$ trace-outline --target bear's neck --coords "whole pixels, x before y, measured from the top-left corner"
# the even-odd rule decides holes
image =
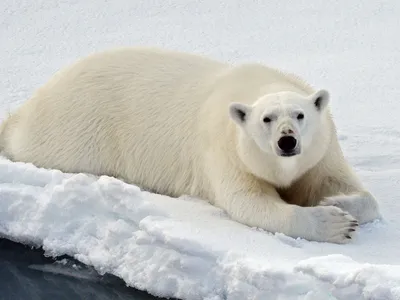
[[[261,167],[255,175],[272,184],[277,188],[285,188],[289,187],[307,171],[302,167],[300,155],[298,155],[291,157],[277,157],[276,155],[266,156],[264,154],[264,164],[260,164]]]

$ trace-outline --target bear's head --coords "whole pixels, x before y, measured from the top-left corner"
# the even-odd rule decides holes
[[[230,116],[234,122],[238,125],[241,130],[241,143],[255,143],[262,153],[272,155],[284,159],[288,157],[300,156],[314,147],[321,146],[313,144],[316,136],[330,133],[326,131],[326,126],[327,120],[327,108],[329,101],[329,93],[325,90],[320,90],[307,97],[294,92],[281,92],[272,94],[268,94],[258,99],[254,104],[250,105],[235,102],[230,104],[229,111]]]

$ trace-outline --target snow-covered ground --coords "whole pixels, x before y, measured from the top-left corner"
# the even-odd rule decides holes
[[[152,45],[205,54],[228,62],[257,61],[297,73],[317,87],[328,89],[332,95],[332,107],[345,155],[369,188],[379,200],[384,219],[362,226],[354,240],[346,245],[311,242],[252,229],[232,221],[222,211],[199,200],[184,197],[175,199],[149,193],[109,177],[98,178],[82,174],[64,174],[58,171],[40,169],[31,165],[0,159],[0,234],[13,240],[40,245],[51,255],[68,254],[101,272],[108,272],[122,278],[129,285],[163,297],[172,296],[184,299],[352,299],[400,299],[400,131],[399,127],[400,93],[399,79],[400,73],[400,2],[396,0],[360,2],[341,0],[328,2],[323,0],[221,1],[207,0],[203,1],[181,0],[170,1],[128,0],[59,0],[1,0],[0,5],[0,102],[1,118],[28,98],[31,93],[61,67],[88,53],[122,45]]]

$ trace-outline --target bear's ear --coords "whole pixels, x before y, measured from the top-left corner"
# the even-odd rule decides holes
[[[323,111],[328,105],[330,98],[329,92],[327,90],[323,89],[319,90],[310,96],[311,98],[311,100],[318,111]]]
[[[237,103],[231,103],[229,106],[229,113],[231,118],[239,125],[243,125],[246,121],[251,111],[251,106],[245,105],[247,104]]]

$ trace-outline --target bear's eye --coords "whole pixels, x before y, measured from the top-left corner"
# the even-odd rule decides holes
[[[270,123],[271,121],[272,120],[268,117],[264,117],[263,122],[266,123]]]
[[[297,117],[298,120],[300,120],[304,119],[304,114],[303,113],[299,113]]]

